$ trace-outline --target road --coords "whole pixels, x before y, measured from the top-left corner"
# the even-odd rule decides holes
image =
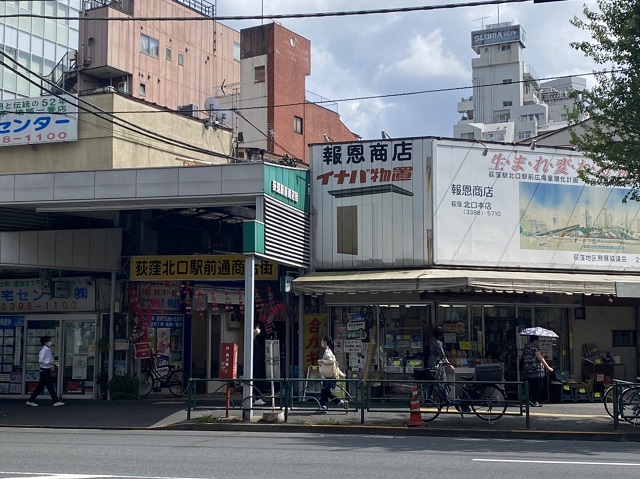
[[[278,479],[322,479],[341,477],[375,479],[432,477],[490,479],[509,477],[524,479],[560,477],[637,478],[640,473],[640,454],[637,443],[585,442],[457,439],[451,438],[308,434],[183,431],[139,431],[0,428],[0,479],[19,478],[89,479],[95,477],[141,479],[145,478]]]

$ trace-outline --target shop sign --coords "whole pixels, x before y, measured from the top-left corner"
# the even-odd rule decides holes
[[[426,216],[428,198],[426,190],[426,159],[433,140],[425,139],[401,139],[315,145],[311,146],[311,188],[313,208],[317,211],[317,220],[313,224],[322,225],[312,230],[316,267],[325,269],[370,268],[390,267],[397,268],[426,266],[430,262],[425,239],[425,225],[429,223]]]
[[[0,280],[0,313],[11,312],[29,313],[60,312],[95,311],[95,285],[91,278],[68,278],[63,281],[69,284],[69,298],[57,298],[50,293],[44,293],[41,279],[22,279]]]
[[[325,326],[326,320],[326,315],[322,314],[312,314],[308,315],[304,315],[303,322],[304,320],[303,343],[303,352],[304,368],[305,372],[308,370],[309,366],[318,366],[319,352],[321,348],[321,341]]]
[[[0,101],[0,146],[14,146],[18,145],[78,141],[78,122],[77,99],[71,95],[60,95],[59,97],[49,96]]]
[[[0,316],[0,329],[12,329],[18,327],[24,326],[24,316]]]
[[[308,171],[304,170],[264,164],[264,188],[265,194],[299,210],[303,211],[307,211],[308,179]]]
[[[343,353],[363,353],[363,344],[362,340],[358,339],[348,339],[343,341]]]
[[[134,343],[134,355],[135,359],[147,359],[151,357],[151,351],[149,342]]]
[[[458,142],[438,141],[434,147],[434,205],[439,205],[434,210],[434,262],[439,265],[451,265],[613,271],[640,271],[640,203],[633,201],[623,202],[629,188],[588,186],[579,177],[580,170],[593,169],[610,178],[627,178],[628,172],[620,170],[601,170],[589,159],[575,152],[550,148],[524,149],[496,146],[487,150]]]
[[[191,255],[189,256],[135,256],[131,258],[130,281],[181,280],[223,281],[232,280],[245,280],[245,255]],[[275,262],[264,259],[257,259],[255,269],[255,279],[260,280],[278,280],[278,266]]]
[[[347,328],[347,339],[357,339],[364,340],[368,337],[365,328],[365,321],[356,321],[354,322],[347,323],[346,330]]]
[[[179,293],[181,290],[181,283],[178,281],[168,281],[164,282],[151,282],[143,283],[142,288],[142,294],[140,300],[143,309],[149,308],[153,311],[179,311],[181,308],[181,303]]]

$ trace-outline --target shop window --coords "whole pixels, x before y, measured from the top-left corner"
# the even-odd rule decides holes
[[[357,206],[338,206],[336,211],[337,215],[337,253],[343,254],[358,255],[358,235],[357,226],[358,222],[357,213]]]
[[[254,70],[254,82],[257,83],[261,82],[265,82],[266,77],[266,73],[265,66],[256,66]]]
[[[636,347],[637,343],[636,332],[635,330],[612,330],[612,343],[613,347]]]
[[[303,121],[302,117],[294,116],[294,132],[300,134],[304,133],[303,132]]]

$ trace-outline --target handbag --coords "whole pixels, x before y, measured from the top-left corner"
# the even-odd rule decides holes
[[[324,378],[331,379],[335,379],[339,377],[341,373],[337,360],[335,360],[329,364],[324,363],[319,365],[319,369],[320,375]]]

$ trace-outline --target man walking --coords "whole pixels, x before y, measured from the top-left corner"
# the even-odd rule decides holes
[[[57,361],[54,360],[50,347],[51,345],[51,337],[47,336],[41,336],[40,341],[43,346],[39,353],[40,378],[37,386],[26,403],[28,406],[37,407],[38,405],[35,401],[39,394],[44,392],[45,385],[48,390],[55,407],[62,406],[65,404],[59,400],[56,393],[53,379],[51,375],[53,367],[57,366]]]

